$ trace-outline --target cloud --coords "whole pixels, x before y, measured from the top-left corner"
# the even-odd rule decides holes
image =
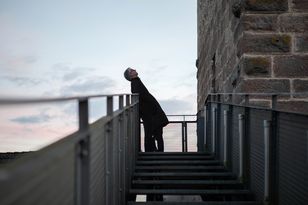
[[[78,79],[81,79],[92,74],[95,69],[95,68],[79,66],[75,67],[67,63],[57,63],[52,66],[52,72],[47,74],[50,76],[54,79],[63,81],[64,82],[74,81]]]
[[[9,119],[13,122],[19,123],[22,124],[34,124],[48,122],[50,121],[52,117],[46,114],[41,113],[41,114],[36,115],[24,116],[11,119]]]
[[[60,93],[63,95],[67,95],[84,94],[88,95],[90,94],[94,94],[109,93],[113,91],[109,88],[112,88],[115,84],[115,82],[111,79],[107,77],[103,76],[91,76],[93,77],[88,77],[83,79],[79,79],[67,85],[65,85],[60,89]]]
[[[0,76],[0,81],[7,81],[13,83],[14,85],[21,86],[35,86],[39,84],[43,83],[43,80],[41,79],[25,77],[21,77],[5,76]]]
[[[184,100],[176,99],[168,99],[166,100],[160,100],[159,102],[161,105],[166,114],[194,114],[193,111],[193,106],[192,102]]]

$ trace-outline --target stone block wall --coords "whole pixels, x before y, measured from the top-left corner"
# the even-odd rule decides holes
[[[201,110],[209,93],[289,93],[289,95],[278,97],[277,108],[283,110],[308,113],[308,95],[300,95],[297,93],[308,92],[308,0],[198,0],[198,59],[196,65],[198,69],[197,73],[198,85],[198,110]],[[254,96],[250,98],[250,105],[271,106],[270,98]],[[242,103],[239,99],[237,103]]]

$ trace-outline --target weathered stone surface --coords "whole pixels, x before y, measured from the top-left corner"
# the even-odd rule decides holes
[[[271,101],[267,100],[250,100],[249,104],[250,106],[261,107],[270,108],[271,106]]]
[[[308,55],[306,56],[278,56],[274,57],[274,64],[273,68],[275,77],[284,77],[288,78],[297,77],[308,77]]]
[[[299,35],[295,37],[295,51],[298,52],[308,52],[308,35]]]
[[[198,109],[203,108],[205,99],[208,93],[213,91],[213,75],[216,80],[214,85],[217,91],[232,93],[246,92],[251,93],[276,93],[287,92],[291,94],[278,97],[278,101],[291,101],[289,104],[292,106],[292,100],[302,100],[304,97],[307,102],[308,96],[295,97],[294,92],[299,92],[306,89],[307,83],[304,78],[308,76],[308,61],[306,56],[308,52],[307,38],[308,34],[308,0],[198,0],[198,57],[199,61],[198,68]],[[251,98],[256,100],[256,106],[265,106],[269,105],[270,100],[269,96],[252,95]],[[232,9],[233,4],[242,2],[241,7],[242,11],[236,10],[238,17],[241,12],[240,18],[236,18]],[[210,62],[215,54],[216,60],[216,68],[214,74]],[[244,100],[241,97],[235,98],[234,103],[240,103]],[[289,105],[283,104],[287,110]],[[302,80],[294,80],[299,78]]]
[[[281,15],[279,18],[279,23],[280,31],[285,32],[295,32],[306,33],[308,29],[308,14],[294,14],[290,13],[292,14]]]
[[[247,15],[243,15],[242,19],[241,19],[243,24],[244,30],[249,31],[275,31],[277,28],[278,15],[260,14],[245,14]]]
[[[291,8],[295,11],[308,11],[308,1],[306,0],[292,0]]]
[[[302,101],[278,101],[277,104],[277,109],[280,110],[285,111],[289,111],[303,114],[304,113],[308,114],[308,102]]]
[[[288,8],[288,0],[244,0],[244,6],[246,10],[255,11],[286,11]]]
[[[290,90],[290,81],[288,80],[265,79],[264,79],[245,79],[241,84],[239,87],[238,91],[245,93],[274,93],[289,92]]]
[[[241,67],[243,71],[247,76],[252,77],[270,77],[271,69],[271,59],[268,57],[244,57],[241,61]]]
[[[239,56],[243,54],[244,53],[285,53],[290,51],[291,43],[291,38],[289,35],[267,34],[249,34],[245,33],[244,36],[240,41],[238,49],[238,54]]]
[[[294,80],[293,83],[294,92],[297,93],[304,92],[308,92],[308,78],[307,80],[303,80],[297,79],[298,80]]]

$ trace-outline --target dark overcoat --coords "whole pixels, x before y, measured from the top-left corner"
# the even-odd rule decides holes
[[[134,93],[138,93],[139,95],[139,111],[140,117],[143,121],[145,123],[151,123],[152,128],[156,129],[157,128],[166,126],[169,122],[167,117],[165,113],[157,101],[149,92],[140,79],[139,77],[132,79],[131,84],[131,92]]]

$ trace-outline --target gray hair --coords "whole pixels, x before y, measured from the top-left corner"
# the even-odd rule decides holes
[[[131,81],[130,70],[132,68],[127,68],[124,73],[124,77],[129,81]]]

